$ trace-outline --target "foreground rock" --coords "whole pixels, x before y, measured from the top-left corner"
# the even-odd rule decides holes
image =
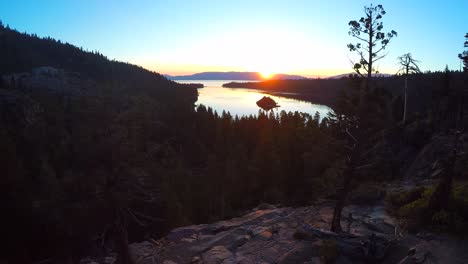
[[[130,244],[132,256],[136,264],[151,264],[155,263],[170,264],[191,263],[195,264],[268,263],[463,263],[463,245],[456,246],[430,234],[406,235],[404,239],[396,235],[394,220],[387,215],[382,205],[366,206],[349,206],[343,213],[346,217],[342,224],[347,233],[338,234],[327,231],[333,210],[332,203],[323,202],[316,206],[293,208],[262,207],[263,209],[255,209],[242,217],[216,223],[183,227],[175,229],[165,237],[157,241]],[[101,263],[88,260],[81,263]]]

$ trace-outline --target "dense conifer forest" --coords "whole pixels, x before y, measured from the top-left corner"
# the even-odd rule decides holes
[[[421,150],[436,136],[441,135],[458,140],[468,124],[467,73],[449,70],[433,73],[421,73],[409,76],[408,119],[402,123],[403,107],[402,76],[371,80],[364,86],[361,76],[352,76],[338,80],[319,80],[333,91],[333,101],[327,91],[327,100],[334,110],[328,117],[312,113],[259,111],[258,115],[238,117],[225,112],[217,113],[202,104],[195,107],[197,92],[193,86],[179,84],[135,65],[110,60],[98,52],[90,52],[61,41],[17,32],[0,23],[0,168],[2,172],[0,201],[2,210],[1,228],[4,240],[8,242],[3,254],[14,263],[27,263],[53,257],[64,262],[101,249],[108,242],[119,252],[125,253],[127,243],[162,236],[172,228],[191,224],[206,223],[233,217],[262,203],[296,206],[310,204],[319,198],[348,199],[342,195],[361,185],[401,180]],[[455,221],[459,227],[468,224],[466,194],[459,194],[465,189],[457,189],[457,207],[448,209],[443,201],[445,192],[451,193],[452,181],[467,181],[465,156],[457,156],[461,151],[452,155],[442,154],[452,174],[441,178],[440,188],[418,191],[412,199],[405,196],[392,196],[393,205],[403,216],[410,217],[411,209],[398,209],[421,198],[428,203],[429,209],[417,209],[431,217],[445,210],[452,214],[447,225]],[[35,69],[46,66],[57,70],[35,73]],[[307,81],[301,79],[298,90],[308,90]],[[426,198],[432,193],[436,193],[432,199]]]

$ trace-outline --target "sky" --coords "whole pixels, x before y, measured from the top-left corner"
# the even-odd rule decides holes
[[[355,41],[348,33],[350,20],[358,20],[363,14],[363,5],[382,4],[387,13],[383,18],[384,31],[396,30],[399,34],[387,47],[388,56],[376,65],[381,73],[393,73],[398,70],[397,57],[409,52],[420,61],[422,70],[443,70],[447,64],[453,70],[460,69],[460,60],[456,57],[463,49],[464,36],[468,31],[468,0],[387,0],[383,1],[341,0],[239,0],[233,1],[207,0],[42,0],[0,0],[0,20],[21,32],[34,33],[40,36],[49,36],[91,51],[99,51],[109,58],[132,63],[164,74],[179,75],[207,71],[258,71],[264,73],[281,73],[298,74],[310,77],[321,77],[351,72],[351,62],[356,57],[347,48],[347,44]]]

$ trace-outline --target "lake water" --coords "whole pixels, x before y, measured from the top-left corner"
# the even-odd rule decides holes
[[[206,87],[198,89],[199,94],[198,98],[197,105],[202,104],[211,108],[221,114],[223,110],[230,112],[232,116],[257,115],[260,108],[256,104],[256,102],[266,95],[275,100],[279,105],[281,106],[272,110],[277,113],[283,110],[287,111],[297,111],[306,113],[313,115],[318,111],[323,119],[331,109],[328,106],[316,104],[299,100],[281,97],[265,94],[263,91],[255,89],[231,88],[223,88],[221,84],[232,82],[228,80],[219,81],[217,80],[186,80],[177,82],[184,83],[203,83]],[[235,81],[239,83],[243,81]]]

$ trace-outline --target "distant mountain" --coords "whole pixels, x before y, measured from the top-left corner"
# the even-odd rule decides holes
[[[171,80],[253,80],[251,81],[258,80],[264,80],[260,73],[256,72],[201,72],[203,73],[198,73],[190,75],[175,76],[165,75],[165,77]],[[280,80],[289,79],[306,79],[306,77],[296,75],[280,74],[275,74],[274,76],[268,79],[282,79]]]
[[[339,79],[347,77],[350,75],[352,75],[356,74],[355,72],[351,72],[349,73],[341,74],[333,76],[327,77],[327,79]],[[373,74],[374,77],[390,77],[394,75],[395,74],[378,73],[380,74]]]

